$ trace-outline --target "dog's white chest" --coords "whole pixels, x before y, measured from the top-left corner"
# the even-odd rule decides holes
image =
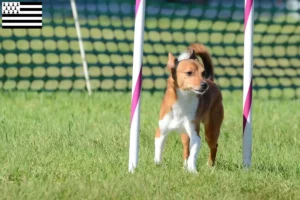
[[[199,98],[193,93],[187,92],[177,91],[177,97],[178,95],[177,102],[172,106],[172,110],[169,113],[165,115],[163,119],[159,121],[159,126],[162,132],[163,131],[176,131],[180,133],[188,131],[186,130],[195,126],[192,122],[195,118],[199,102]]]

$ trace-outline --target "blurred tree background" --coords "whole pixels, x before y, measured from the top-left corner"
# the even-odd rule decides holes
[[[243,27],[244,1],[230,0],[148,0],[146,8],[144,43],[143,74],[143,90],[152,92],[164,90],[168,74],[165,69],[168,52],[178,55],[192,42],[200,42],[208,46],[213,58],[216,70],[216,82],[223,91],[233,92],[242,90],[243,60]],[[61,91],[86,90],[74,21],[69,1],[59,0],[43,0],[43,29],[39,30],[35,29],[0,29],[0,89],[5,90]],[[255,0],[254,54],[254,90],[255,95],[271,98],[275,97],[294,98],[300,97],[300,19],[299,15],[300,5],[299,1],[293,0],[266,0],[262,1]],[[77,6],[93,90],[102,91],[130,91],[131,87],[132,59],[134,21],[134,0],[76,0]]]

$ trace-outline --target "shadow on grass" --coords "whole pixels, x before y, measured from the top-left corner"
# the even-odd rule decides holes
[[[285,178],[290,178],[288,177],[295,176],[300,177],[300,168],[298,165],[296,168],[292,169],[291,168],[280,163],[269,164],[267,163],[258,163],[253,166],[253,170],[261,172],[276,174],[281,176]]]
[[[230,171],[234,171],[241,170],[242,168],[242,164],[239,164],[224,160],[220,160],[218,161],[217,162],[216,167],[223,170]]]
[[[297,166],[294,170],[289,167],[283,164],[279,163],[273,163],[275,164],[269,163],[259,163],[251,164],[253,165],[249,168],[244,168],[242,163],[240,164],[239,164],[224,160],[219,160],[217,163],[217,168],[221,169],[222,170],[229,171],[231,172],[244,170],[249,169],[246,171],[249,171],[261,173],[267,173],[280,175],[281,177],[288,178],[292,176],[295,176],[300,177],[300,166]]]

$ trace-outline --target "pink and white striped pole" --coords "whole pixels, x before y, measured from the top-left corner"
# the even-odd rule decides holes
[[[136,0],[135,13],[135,23],[134,38],[133,61],[132,85],[132,90],[131,113],[131,118],[130,135],[129,158],[129,172],[133,172],[136,167],[138,163],[139,141],[139,133],[140,129],[139,125],[140,121],[140,100],[142,84],[142,71],[143,49],[143,41],[144,29],[145,7],[145,0]]]
[[[245,167],[250,167],[251,163],[252,151],[252,82],[253,60],[253,32],[254,14],[253,16],[254,10],[254,0],[245,0],[244,21],[244,68],[243,91],[243,163]]]

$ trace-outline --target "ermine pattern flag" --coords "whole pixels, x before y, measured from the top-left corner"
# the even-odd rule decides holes
[[[2,28],[10,28],[8,29],[17,28],[42,28],[42,2],[2,2]]]

